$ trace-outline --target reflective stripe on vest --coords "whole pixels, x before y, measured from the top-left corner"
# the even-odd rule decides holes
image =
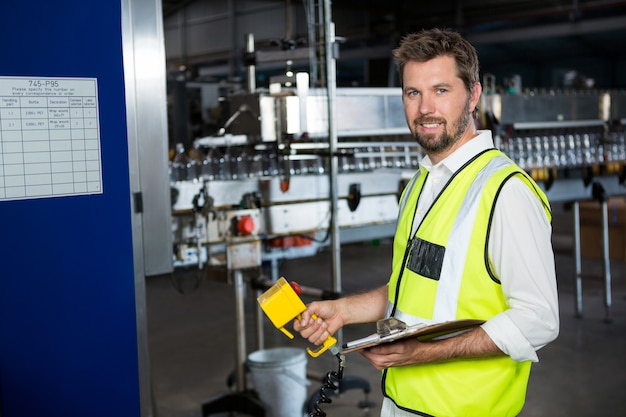
[[[480,195],[490,177],[497,171],[511,164],[510,160],[502,156],[498,156],[491,160],[480,172],[470,187],[464,199],[453,226],[448,241],[447,248],[443,263],[442,273],[447,278],[439,282],[435,304],[435,309],[432,318],[433,322],[441,322],[456,319],[459,291],[463,274],[464,262],[460,262],[453,255],[466,254],[469,246],[475,219],[480,201]]]
[[[480,195],[487,182],[494,173],[513,163],[505,156],[496,156],[481,170],[467,192],[463,201],[457,217],[454,222],[448,241],[441,274],[447,278],[439,282],[435,304],[435,309],[432,318],[418,317],[408,314],[396,309],[394,316],[410,325],[421,323],[437,323],[456,319],[456,313],[460,286],[463,274],[463,268],[464,264],[453,258],[452,254],[465,254],[469,245],[475,218],[480,200]],[[400,204],[399,219],[419,176],[415,175],[407,186]],[[390,316],[394,306],[390,301],[387,306],[387,316]],[[411,232],[411,236],[415,235],[418,224],[414,223]]]

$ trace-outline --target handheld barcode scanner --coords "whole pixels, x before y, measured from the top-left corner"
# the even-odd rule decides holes
[[[265,292],[257,298],[258,303],[275,327],[281,331],[292,340],[294,337],[284,326],[296,318],[301,319],[301,313],[305,311],[306,307],[299,296],[302,292],[300,286],[294,282],[288,283],[285,278],[281,277]],[[341,353],[335,337],[329,335],[320,348],[316,351],[306,348],[309,355],[313,357],[317,357],[327,350],[336,355]],[[315,321],[318,317],[314,315],[312,317]]]
[[[291,339],[295,337],[284,326],[296,318],[301,319],[301,313],[305,311],[306,307],[300,298],[302,290],[298,284],[294,282],[288,283],[282,276],[265,292],[257,298],[258,303],[275,327]],[[328,372],[318,393],[309,417],[322,417],[327,415],[320,407],[320,403],[332,403],[330,395],[339,390],[345,364],[345,357],[338,346],[336,338],[329,335],[320,348],[315,351],[307,349],[308,354],[315,358],[327,350],[338,358],[338,370]],[[317,316],[312,314],[312,319],[317,320]]]

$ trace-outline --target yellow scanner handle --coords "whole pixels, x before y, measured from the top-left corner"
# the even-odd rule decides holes
[[[318,350],[314,351],[307,347],[307,351],[309,355],[315,358],[319,356],[324,352],[333,346],[337,343],[337,341],[335,337],[329,335],[322,345]]]
[[[316,358],[333,346],[337,343],[337,339],[330,335],[329,335],[325,341],[323,343],[317,350],[313,351],[312,349],[308,348],[307,349],[308,354],[312,357]],[[314,320],[318,319],[317,315],[314,314],[310,317]],[[298,319],[302,316],[298,315]]]
[[[337,343],[337,339],[329,335],[322,345],[318,350],[314,351],[308,347],[307,349],[308,354],[316,359],[319,356],[324,352]],[[283,327],[278,329],[281,331],[292,340],[294,337],[290,332]],[[312,320],[317,320],[318,317],[316,315],[312,315]],[[301,319],[301,315],[298,315],[297,319]]]

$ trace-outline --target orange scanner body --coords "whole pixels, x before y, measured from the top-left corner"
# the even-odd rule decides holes
[[[284,327],[293,320],[301,318],[301,313],[305,311],[306,307],[293,287],[300,288],[294,282],[294,287],[288,283],[285,278],[280,277],[273,286],[257,298],[257,300],[261,308],[271,321],[273,325],[291,339],[295,337]],[[317,357],[332,346],[336,344],[336,339],[329,335],[320,348],[316,351],[309,349],[306,351],[313,357]],[[318,318],[314,315],[311,317],[315,320]]]

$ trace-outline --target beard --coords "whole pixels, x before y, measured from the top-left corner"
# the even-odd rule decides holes
[[[413,122],[414,130],[414,136],[419,144],[426,153],[431,153],[436,154],[451,148],[457,142],[458,142],[470,123],[470,119],[469,104],[470,102],[469,97],[465,104],[463,111],[460,116],[449,124],[446,119],[424,116],[416,118]],[[430,123],[439,123],[443,125],[443,131],[440,135],[434,134],[423,134],[419,133],[418,124],[428,124]]]

